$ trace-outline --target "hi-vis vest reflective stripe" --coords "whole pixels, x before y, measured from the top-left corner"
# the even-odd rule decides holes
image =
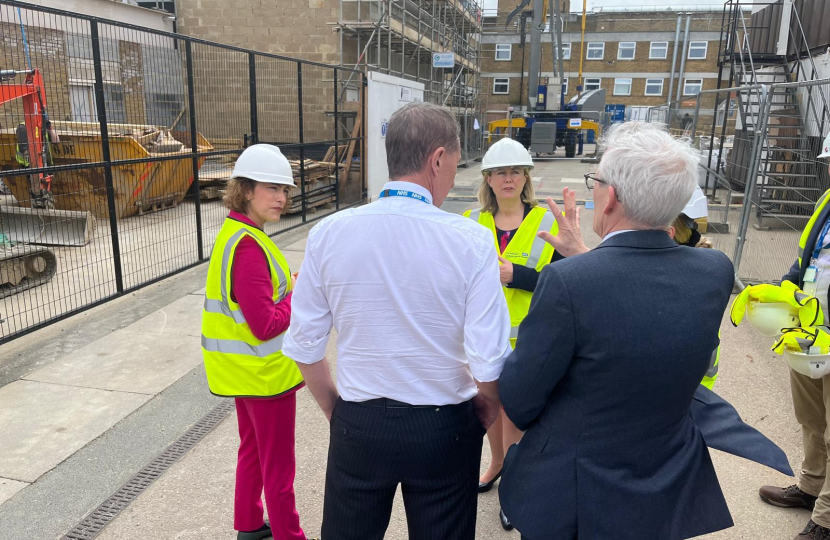
[[[709,389],[712,390],[718,376],[719,368],[720,348],[720,344],[712,354],[709,367],[701,383],[703,385]],[[719,339],[721,334],[719,333]]]
[[[209,387],[212,393],[221,396],[276,396],[295,388],[304,381],[294,361],[281,353],[284,333],[268,341],[260,341],[252,333],[239,306],[231,297],[231,273],[235,250],[242,238],[248,236],[256,240],[267,256],[273,287],[273,302],[278,303],[290,292],[290,269],[284,257],[267,235],[258,229],[227,217],[218,235],[211,258],[207,276],[206,295],[202,318],[202,350]]]
[[[814,212],[804,229],[800,238],[798,248],[798,257],[799,267],[803,273],[805,266],[805,262],[803,259],[804,251],[808,240],[816,223],[816,222],[822,211],[830,200],[830,190],[827,190],[818,201]],[[810,263],[809,257],[812,255],[808,253],[807,257],[806,264]],[[825,224],[819,224],[822,226]]]
[[[514,264],[522,265],[539,271],[551,261],[554,250],[552,246],[537,236],[538,232],[549,231],[554,235],[558,234],[558,225],[553,215],[550,211],[537,206],[532,208],[507,246],[502,256]],[[511,345],[515,346],[519,326],[529,310],[532,293],[522,290],[503,287],[509,310],[511,323],[511,330],[510,337]],[[499,247],[494,219],[492,214],[477,209],[465,212],[464,216],[475,220],[492,231],[494,241],[498,253]]]

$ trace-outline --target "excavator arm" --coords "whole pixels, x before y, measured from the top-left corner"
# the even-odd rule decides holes
[[[47,166],[46,156],[48,151],[44,122],[46,111],[46,102],[43,78],[38,68],[24,71],[6,70],[0,70],[0,105],[18,99],[22,100],[24,112],[24,119],[26,130],[29,167],[37,169]],[[52,208],[51,199],[51,186],[52,176],[39,172],[32,182],[32,191],[35,191],[35,186],[39,187],[40,193],[32,193],[33,197],[39,197],[44,205]],[[26,75],[25,81],[21,85],[8,82],[22,74]]]

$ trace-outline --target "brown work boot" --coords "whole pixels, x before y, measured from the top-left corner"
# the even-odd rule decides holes
[[[814,508],[817,497],[804,493],[797,485],[794,485],[784,488],[773,486],[764,486],[759,489],[760,498],[765,502],[774,506],[786,508],[804,508],[810,510]]]
[[[821,526],[810,520],[804,530],[793,539],[796,540],[804,540],[808,539],[815,540],[830,540],[830,529]]]

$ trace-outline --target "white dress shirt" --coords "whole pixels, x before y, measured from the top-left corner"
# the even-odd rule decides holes
[[[337,388],[343,400],[359,402],[384,397],[415,405],[441,405],[463,403],[478,394],[474,379],[483,382],[498,380],[505,358],[510,354],[508,309],[499,279],[498,261],[491,232],[470,219],[435,208],[426,188],[407,182],[388,182],[383,189],[408,191],[421,197],[386,196],[373,203],[332,215],[313,228],[308,237],[306,252],[292,300],[291,321],[282,352],[299,363],[310,364],[323,360],[332,325],[337,331]]]

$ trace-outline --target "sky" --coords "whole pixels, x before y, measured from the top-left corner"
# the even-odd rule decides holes
[[[655,6],[666,7],[671,6],[675,7],[682,6],[706,6],[710,5],[719,7],[723,5],[726,0],[588,0],[587,4],[588,10],[598,7],[614,7],[625,6],[631,8],[635,6]],[[484,9],[487,10],[497,8],[499,0],[482,0]],[[571,0],[571,12],[582,12],[582,0]],[[512,3],[516,0],[501,0]]]

